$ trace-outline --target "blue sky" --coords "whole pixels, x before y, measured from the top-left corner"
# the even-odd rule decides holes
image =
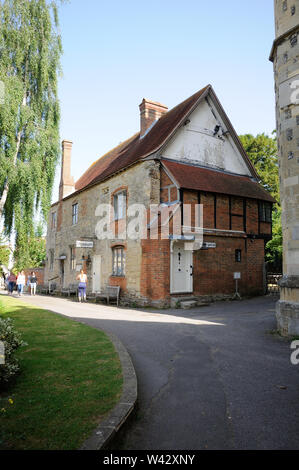
[[[139,130],[139,105],[144,97],[160,102],[171,108],[207,84],[212,84],[237,133],[271,133],[275,126],[275,111],[273,70],[268,58],[274,36],[274,23],[273,0],[210,0],[153,0],[149,2],[132,0],[72,0],[60,8],[60,23],[64,52],[62,59],[63,76],[60,80],[59,93],[61,104],[61,139],[69,139],[73,141],[72,175],[77,179],[91,163],[107,151]],[[53,201],[57,199],[59,168],[53,195]]]

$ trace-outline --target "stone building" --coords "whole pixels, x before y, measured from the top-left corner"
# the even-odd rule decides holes
[[[240,294],[255,295],[264,293],[264,245],[271,237],[271,219],[273,199],[258,182],[258,177],[212,87],[208,85],[169,111],[165,105],[144,99],[140,106],[140,131],[93,163],[75,184],[70,174],[72,142],[62,142],[62,164],[59,201],[52,205],[49,217],[47,237],[47,257],[45,280],[63,287],[75,282],[78,271],[82,266],[88,276],[88,292],[95,293],[104,289],[106,285],[120,285],[122,303],[133,302],[139,305],[155,305],[164,306],[177,303],[182,298],[230,298],[235,292],[234,276],[239,278]]]
[[[269,58],[273,62],[274,68],[276,103],[277,132],[279,155],[280,189],[282,213],[283,248],[283,277],[280,282],[280,300],[277,305],[277,315],[278,327],[283,335],[299,335],[299,46],[298,42],[299,26],[299,0],[275,0],[274,4],[275,12],[275,32],[276,36]]]

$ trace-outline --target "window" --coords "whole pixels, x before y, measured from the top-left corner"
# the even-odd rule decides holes
[[[241,249],[236,249],[235,252],[235,262],[241,262]]]
[[[272,220],[272,207],[271,203],[265,202],[259,202],[259,221],[262,222],[271,222]]]
[[[287,9],[287,0],[284,0],[282,6],[283,11],[286,11]]]
[[[292,112],[290,108],[289,107],[286,111],[285,109],[285,119],[290,119],[292,116]]]
[[[299,115],[297,115],[296,118],[296,124],[299,125]]]
[[[70,248],[70,268],[71,270],[75,270],[76,268],[76,255],[75,248],[76,247],[72,246]]]
[[[116,193],[113,198],[114,216],[114,220],[117,220],[122,219],[126,217],[126,191],[121,191],[117,193]]]
[[[112,270],[112,274],[115,276],[124,276],[125,274],[125,251],[123,247],[116,247],[112,249],[113,260],[112,258],[113,263]]]
[[[296,10],[296,8],[294,4],[291,8],[291,15],[293,16],[295,14]]]
[[[293,138],[293,130],[290,128],[286,130],[286,137],[288,141],[291,141]]]
[[[78,222],[78,203],[76,203],[72,205],[72,225],[76,225]]]
[[[297,43],[297,34],[298,33],[294,34],[290,37],[290,41],[291,47],[294,47]]]
[[[52,230],[56,229],[56,212],[52,212],[51,217],[51,228]]]
[[[50,261],[49,266],[49,268],[52,272],[54,265],[54,250],[51,249],[49,252]]]

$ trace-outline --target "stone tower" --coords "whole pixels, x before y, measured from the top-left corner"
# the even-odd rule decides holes
[[[274,0],[275,16],[275,39],[271,51],[270,58],[274,66],[274,71],[276,102],[276,122],[279,159],[280,193],[281,197],[283,242],[283,276],[280,282],[280,299],[277,304],[276,313],[279,331],[284,335],[299,335],[299,329],[299,0]]]

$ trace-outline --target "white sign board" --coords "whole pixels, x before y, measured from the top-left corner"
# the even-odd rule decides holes
[[[216,248],[216,243],[214,242],[203,242],[202,248],[204,249],[215,248]]]
[[[76,247],[79,248],[93,248],[94,244],[94,242],[92,241],[87,241],[77,240],[76,243]]]
[[[239,272],[234,272],[234,279],[241,279],[241,273]]]

